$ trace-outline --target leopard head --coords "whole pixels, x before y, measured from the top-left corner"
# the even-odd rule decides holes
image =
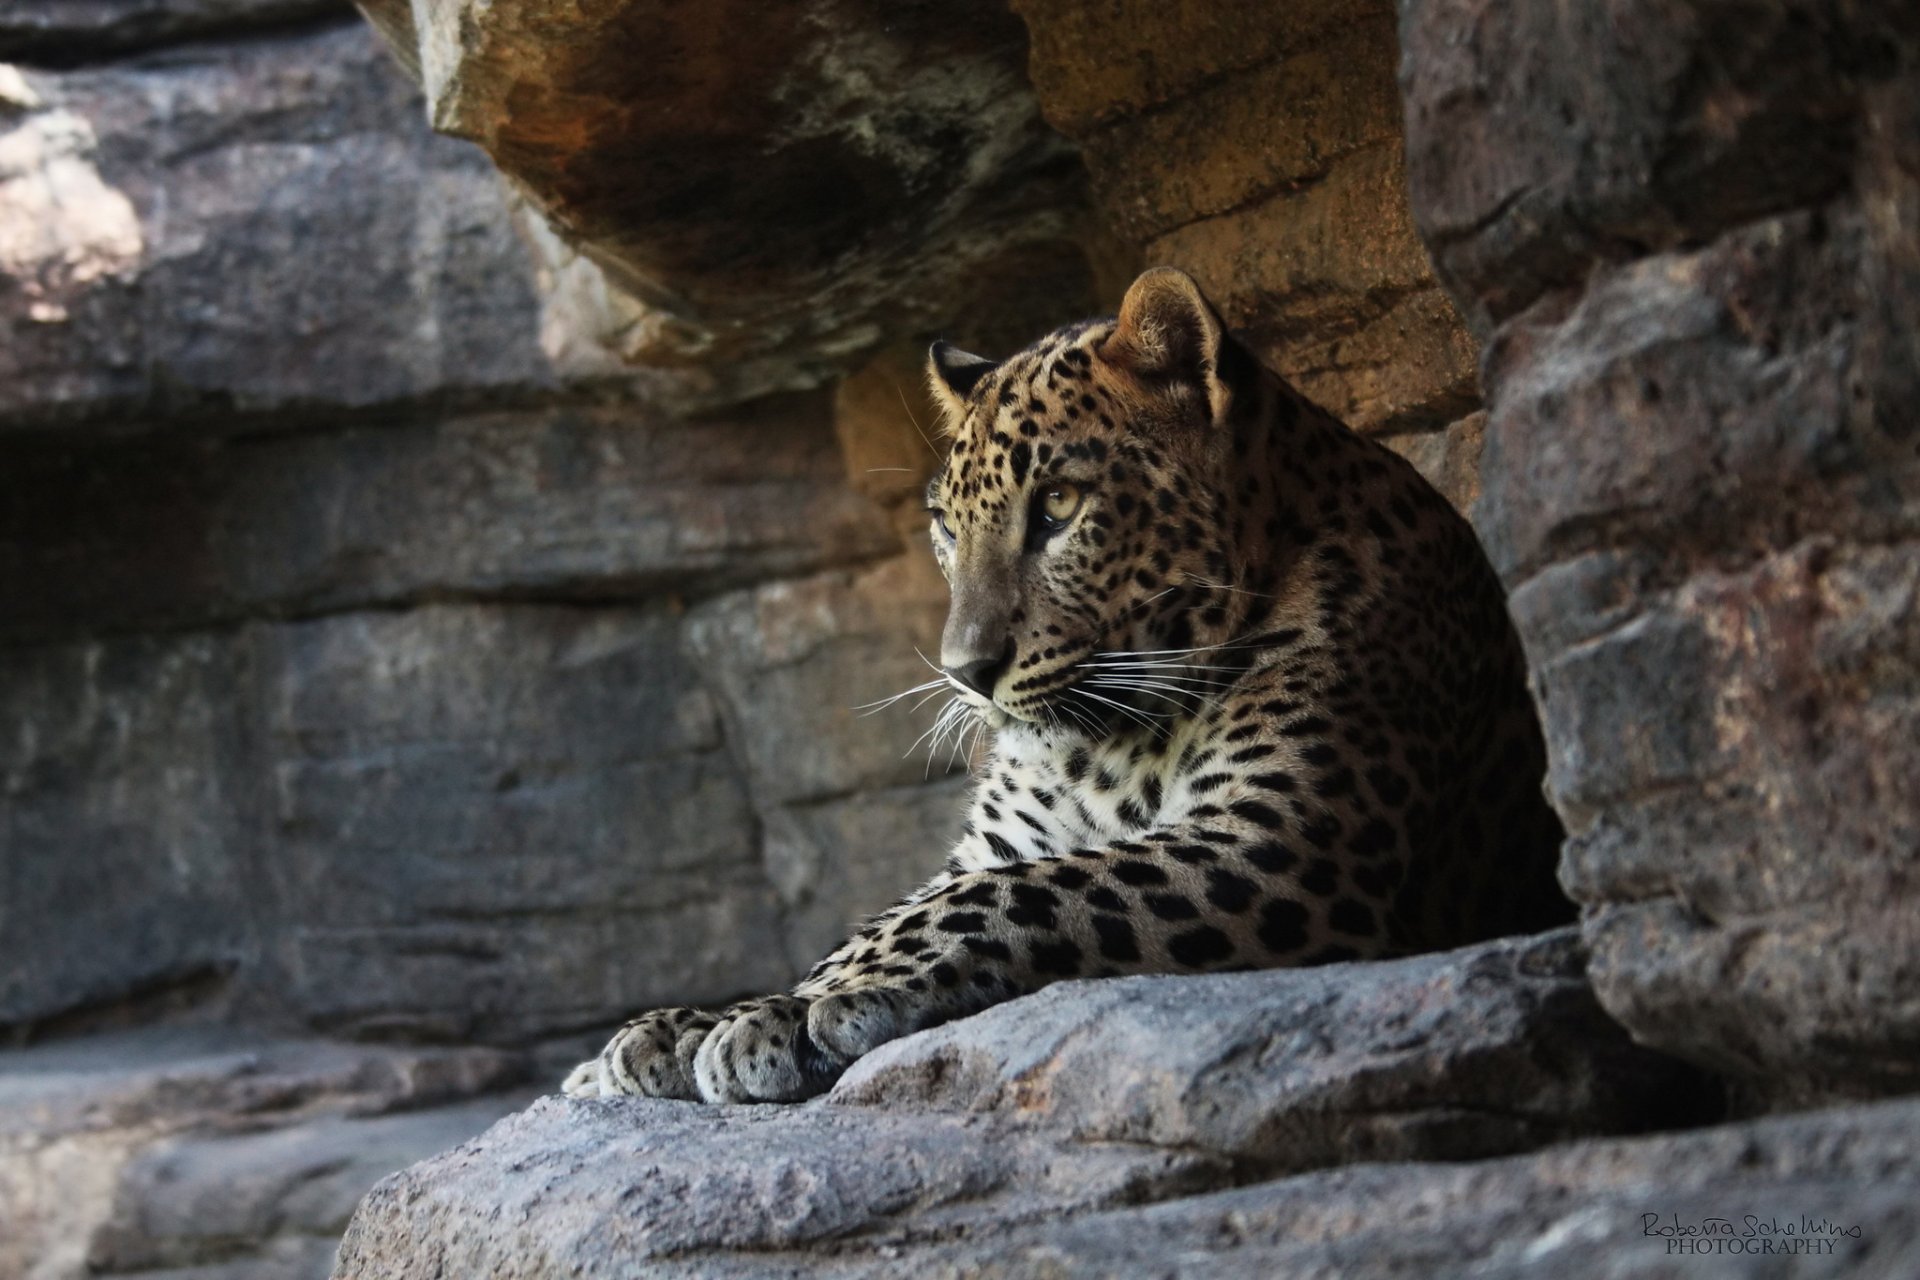
[[[1174,269],[1148,270],[1129,288],[1117,317],[1065,327],[998,363],[936,342],[929,355],[928,378],[954,444],[928,489],[931,542],[952,594],[941,646],[941,666],[962,697],[995,726],[1014,721],[1053,726],[1103,717],[1102,703],[1118,701],[1082,686],[1109,655],[1183,649],[1224,640],[1215,600],[1235,575],[1228,497],[1236,480],[1236,425],[1259,377],[1257,365],[1231,338],[1192,280]]]

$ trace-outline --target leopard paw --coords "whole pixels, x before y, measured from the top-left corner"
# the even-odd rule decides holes
[[[712,1012],[687,1008],[670,1008],[653,1011],[629,1022],[616,1033],[599,1056],[575,1068],[562,1083],[562,1092],[570,1097],[589,1098],[624,1094],[699,1101],[692,1065],[695,1052],[719,1020]]]
[[[824,1053],[849,1063],[882,1045],[933,1023],[932,1007],[915,999],[913,993],[898,988],[864,987],[821,996],[813,1002],[808,1019],[808,1033]]]
[[[602,1088],[602,1063],[597,1057],[578,1064],[563,1080],[560,1091],[565,1096],[572,1098],[590,1099],[605,1096],[612,1091]]]
[[[695,1053],[693,1071],[700,1096],[708,1101],[733,1103],[799,1101],[826,1091],[852,1059],[822,1052],[808,1032],[808,1014],[811,1002],[801,997],[781,995],[743,1002],[728,1009]]]

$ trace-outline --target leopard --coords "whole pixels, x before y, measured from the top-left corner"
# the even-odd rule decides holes
[[[930,541],[951,595],[937,666],[948,709],[985,729],[961,833],[938,875],[865,923],[789,991],[714,1008],[668,1008],[638,1016],[562,1082],[573,1098],[629,1094],[714,1103],[796,1102],[826,1092],[854,1062],[885,1043],[1068,980],[1293,967],[1380,960],[1554,927],[1574,917],[1554,874],[1563,830],[1545,792],[1546,749],[1502,587],[1468,521],[1397,452],[1350,428],[1260,363],[1186,273],[1160,266],[1136,278],[1114,316],[1065,326],[1003,361],[934,343],[927,378],[951,444],[927,491]]]

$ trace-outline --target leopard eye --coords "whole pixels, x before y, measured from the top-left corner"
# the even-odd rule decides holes
[[[1083,489],[1069,482],[1052,485],[1041,491],[1039,498],[1039,513],[1054,528],[1063,527],[1078,511],[1084,499]]]
[[[955,535],[948,522],[946,513],[942,509],[929,507],[928,511],[940,533],[949,542],[955,541]]]

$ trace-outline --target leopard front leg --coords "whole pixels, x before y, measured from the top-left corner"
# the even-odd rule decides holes
[[[1155,832],[1139,842],[957,875],[869,925],[813,971],[791,994],[750,1001],[724,1012],[702,1034],[689,1023],[677,1036],[649,1036],[638,1057],[610,1045],[597,1079],[626,1092],[629,1079],[647,1082],[650,1062],[688,1095],[715,1102],[786,1101],[809,1097],[831,1086],[848,1065],[880,1045],[1068,978],[1190,972],[1324,962],[1389,954],[1396,944],[1384,928],[1391,877],[1364,886],[1337,857],[1307,862],[1251,820],[1217,819],[1203,827]],[[692,1090],[685,1089],[687,1048],[693,1036]],[[667,1039],[679,1074],[666,1071]]]
[[[998,981],[969,984],[971,952],[957,939],[941,952],[917,940],[925,913],[912,902],[870,923],[820,964],[793,993],[746,1000],[716,1013],[682,1008],[658,1010],[631,1021],[616,1034],[599,1056],[575,1068],[562,1087],[569,1097],[595,1097],[625,1094],[730,1103],[799,1101],[827,1090],[854,1059],[881,1043],[977,1009],[1015,992]]]

